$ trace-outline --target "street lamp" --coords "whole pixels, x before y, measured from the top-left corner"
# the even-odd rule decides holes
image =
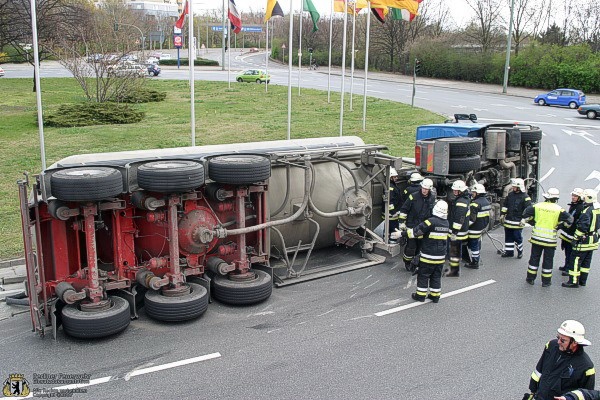
[[[143,33],[141,29],[135,25],[118,22],[119,23],[115,22],[115,29],[119,29],[118,28],[119,25],[132,27],[137,29],[140,33],[140,36],[142,40],[142,50],[145,50],[145,40],[146,38]]]
[[[511,1],[511,2],[509,27],[507,41],[506,57],[504,73],[503,88],[503,93],[507,93],[508,78],[510,67],[510,58],[511,44],[513,24],[514,8],[514,0]]]
[[[281,47],[282,49],[282,62],[285,63],[285,51],[286,47],[285,42],[284,45],[283,43]]]

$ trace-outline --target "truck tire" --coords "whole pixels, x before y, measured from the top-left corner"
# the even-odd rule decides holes
[[[474,156],[469,156],[457,158],[449,158],[449,173],[462,173],[480,169],[481,165],[481,159],[479,155],[472,155]]]
[[[442,138],[436,140],[449,143],[449,147],[450,157],[457,157],[471,155],[481,155],[482,149],[482,142],[481,138],[459,137],[451,137],[449,138]]]
[[[138,185],[145,190],[163,193],[172,193],[189,191],[204,185],[205,175],[203,165],[195,161],[181,160],[161,160],[142,164],[138,169],[137,174]]]
[[[270,161],[267,157],[255,155],[227,155],[213,158],[209,160],[209,176],[213,181],[226,184],[243,185],[267,180],[271,174],[271,165]]]
[[[130,304],[124,299],[116,296],[108,298],[111,302],[111,307],[107,310],[92,312],[81,311],[77,304],[67,305],[63,307],[61,311],[63,328],[66,334],[72,337],[84,339],[89,339],[106,337],[120,332],[126,329],[130,322]]]
[[[528,130],[520,130],[521,134],[521,142],[533,142],[540,141],[542,138],[542,130],[536,127],[534,129]]]
[[[248,305],[257,303],[265,300],[271,296],[273,284],[271,276],[266,272],[258,270],[251,270],[255,276],[253,280],[245,281],[239,281],[231,280],[228,276],[216,275],[213,280],[213,294],[216,299],[224,303],[235,305]]]
[[[81,202],[90,201],[99,201],[118,196],[123,190],[122,174],[119,170],[107,167],[80,167],[61,170],[54,173],[51,177],[51,192],[53,196],[60,200]]]
[[[170,322],[177,322],[195,319],[204,314],[208,307],[208,290],[199,284],[191,283],[187,283],[190,288],[190,293],[182,296],[175,296],[171,297],[162,295],[159,291],[148,290],[145,295],[145,306],[146,314],[151,318],[159,321]]]

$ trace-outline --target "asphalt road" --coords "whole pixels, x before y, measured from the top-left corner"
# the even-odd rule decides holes
[[[68,338],[60,330],[58,342],[32,334],[28,315],[20,315],[0,322],[0,378],[7,379],[10,373],[23,373],[33,387],[55,387],[61,384],[33,384],[33,374],[91,373],[92,384],[81,388],[88,393],[74,393],[73,398],[90,399],[155,398],[206,399],[398,399],[411,398],[460,399],[464,398],[505,399],[521,398],[545,342],[556,335],[556,328],[565,318],[583,321],[593,345],[586,350],[600,364],[600,321],[596,308],[600,284],[599,258],[596,254],[587,288],[575,290],[560,287],[561,277],[555,274],[552,287],[530,286],[525,283],[529,247],[526,243],[524,260],[498,258],[489,238],[484,238],[481,270],[462,270],[460,278],[445,278],[442,283],[444,296],[439,304],[414,303],[410,298],[416,282],[393,260],[385,264],[275,290],[268,301],[251,307],[230,307],[214,302],[199,320],[174,326],[150,321],[143,312],[122,334],[92,343]],[[579,118],[573,110],[535,106],[529,98],[476,91],[459,83],[455,87],[418,86],[416,105],[444,114],[475,111],[482,121],[529,121],[544,129],[542,163],[543,187],[557,186],[563,194],[560,204],[566,204],[573,186],[596,187],[600,182],[593,174],[599,167],[600,122]],[[401,81],[385,81],[378,79],[369,81],[369,95],[410,103],[410,87]],[[302,87],[327,88],[327,75],[320,71],[302,71]],[[287,84],[287,71],[280,66],[272,66],[273,83]],[[197,79],[223,79],[227,71],[199,71]],[[164,70],[160,79],[185,78],[185,71]],[[237,60],[239,68],[261,62],[253,58]],[[554,265],[560,266],[564,256],[557,252]],[[332,77],[332,87],[339,88],[339,77]],[[497,230],[490,235],[501,240],[503,234]]]

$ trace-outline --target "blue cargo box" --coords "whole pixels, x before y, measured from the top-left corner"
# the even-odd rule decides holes
[[[445,124],[433,124],[417,127],[416,140],[424,140],[451,137],[481,137],[484,130],[493,124],[463,123],[449,123]]]

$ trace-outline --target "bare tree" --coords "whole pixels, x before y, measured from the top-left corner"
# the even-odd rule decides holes
[[[571,26],[572,30],[569,36],[572,38],[572,42],[577,43],[587,43],[596,51],[600,50],[600,10],[597,4],[593,4],[590,2],[582,3],[573,10],[573,20],[575,23]]]
[[[465,32],[466,37],[481,48],[482,52],[486,52],[502,42],[501,35],[503,21],[501,16],[502,8],[504,3],[499,0],[466,0],[468,5],[472,8],[475,13],[475,17]]]
[[[546,7],[546,0],[515,0],[514,16],[513,23],[513,39],[515,50],[515,55],[518,55],[520,48],[524,42],[531,37],[535,37],[539,28],[542,24]]]

